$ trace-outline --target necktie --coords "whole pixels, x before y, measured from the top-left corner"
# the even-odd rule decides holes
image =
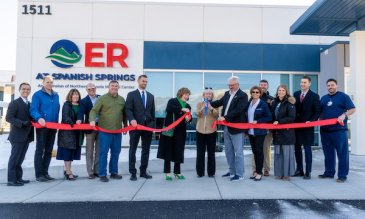
[[[304,93],[302,93],[300,97],[300,102],[303,102],[304,97],[305,97]]]
[[[141,97],[144,108],[146,107],[145,102],[145,94],[143,90],[142,93]]]

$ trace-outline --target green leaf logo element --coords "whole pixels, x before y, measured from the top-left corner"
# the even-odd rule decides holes
[[[45,58],[48,58],[55,61],[56,61],[62,64],[68,65],[72,64],[71,65],[76,63],[79,62],[82,57],[81,53],[80,55],[79,55],[74,52],[71,53],[71,54],[66,51],[63,47],[60,48],[55,51],[55,52]]]

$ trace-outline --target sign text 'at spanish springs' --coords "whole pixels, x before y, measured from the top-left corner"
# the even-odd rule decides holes
[[[90,43],[86,42],[84,56],[85,63],[85,67],[97,67],[101,68],[106,67],[114,67],[114,64],[118,64],[123,68],[129,68],[125,60],[128,56],[128,48],[124,44],[118,43],[102,43],[96,42]],[[54,65],[60,68],[67,69],[72,67],[82,59],[82,55],[77,45],[73,42],[69,40],[64,39],[58,41],[53,44],[50,50],[50,54],[45,58],[50,60]],[[51,72],[38,72],[36,78],[37,80],[41,79],[45,76],[50,75],[56,80],[95,80],[99,81],[104,80],[131,81],[135,81],[135,74],[125,74],[95,73],[85,73]],[[103,58],[105,49],[106,51],[106,61],[95,61],[94,58]],[[118,51],[118,55],[114,54]]]

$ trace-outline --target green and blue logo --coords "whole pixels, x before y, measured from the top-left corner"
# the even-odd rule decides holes
[[[63,39],[58,41],[53,44],[50,50],[50,55],[46,57],[46,58],[50,59],[52,63],[58,67],[63,68],[68,68],[73,67],[73,65],[77,63],[81,60],[82,56],[79,49],[75,43],[69,40]]]

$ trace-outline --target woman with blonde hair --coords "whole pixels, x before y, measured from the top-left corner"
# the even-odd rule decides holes
[[[294,129],[278,129],[273,131],[273,143],[275,148],[274,151],[274,174],[276,178],[286,180],[290,180],[290,176],[294,174],[295,170],[294,146],[295,142],[295,134]],[[272,111],[274,124],[283,124],[294,123],[296,115],[295,102],[295,98],[290,95],[288,88],[284,85],[280,85],[277,89],[275,98],[272,103]]]
[[[196,170],[198,177],[203,177],[205,170],[205,152],[207,151],[208,156],[207,167],[207,172],[209,177],[214,177],[216,168],[215,159],[215,151],[216,143],[217,131],[216,127],[212,127],[213,122],[217,119],[219,114],[219,110],[214,108],[209,104],[214,97],[214,93],[212,88],[206,87],[203,93],[203,101],[199,102],[197,105],[196,113],[197,117],[196,133],[197,153],[196,166]]]

